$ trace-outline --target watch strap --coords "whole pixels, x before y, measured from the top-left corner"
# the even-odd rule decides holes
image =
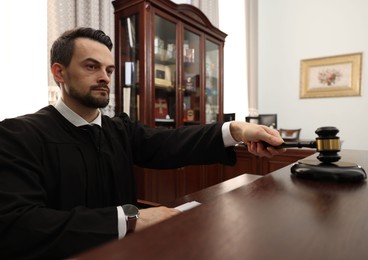
[[[127,226],[127,234],[132,233],[135,231],[136,224],[138,217],[127,217],[127,222],[126,220]]]

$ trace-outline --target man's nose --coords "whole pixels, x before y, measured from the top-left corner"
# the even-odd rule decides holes
[[[99,76],[98,82],[101,83],[106,83],[106,84],[110,83],[110,75],[107,73],[109,72],[107,72],[103,70],[103,72],[102,70]]]

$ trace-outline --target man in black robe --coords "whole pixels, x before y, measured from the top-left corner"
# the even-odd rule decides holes
[[[133,165],[160,169],[181,167],[189,164],[235,163],[235,154],[231,145],[240,142],[246,142],[249,152],[262,156],[271,156],[284,151],[269,147],[265,148],[260,141],[264,141],[273,145],[279,145],[283,141],[276,130],[243,122],[182,127],[175,129],[152,129],[131,121],[125,113],[112,118],[101,115],[100,109],[109,103],[109,85],[114,66],[111,52],[112,44],[110,38],[100,31],[89,28],[78,28],[66,32],[55,42],[51,50],[51,68],[54,78],[61,90],[61,98],[55,106],[48,106],[35,113],[5,120],[0,123],[0,259],[57,259],[71,256],[110,240],[124,237],[126,233],[126,221],[120,205],[129,204],[136,204],[136,195],[133,170]],[[180,213],[177,210],[165,207],[142,209],[136,225],[137,231]]]

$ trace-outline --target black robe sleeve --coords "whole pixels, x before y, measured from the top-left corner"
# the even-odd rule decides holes
[[[219,163],[230,165],[236,164],[236,157],[233,147],[224,148],[224,144],[222,136],[222,124],[214,124],[190,126],[185,126],[174,129],[151,128],[145,127],[137,123],[135,124],[131,122],[126,114],[122,114],[114,120],[121,120],[128,133],[132,136],[131,143],[134,163],[142,167],[161,169],[177,168],[188,165],[201,165]]]

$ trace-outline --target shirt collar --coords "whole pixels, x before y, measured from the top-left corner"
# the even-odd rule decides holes
[[[60,97],[55,105],[55,108],[70,122],[74,125],[78,127],[83,125],[94,124],[98,125],[101,127],[102,126],[101,119],[101,112],[102,111],[98,110],[99,112],[98,116],[91,122],[88,122],[72,110],[63,102],[61,98]]]

